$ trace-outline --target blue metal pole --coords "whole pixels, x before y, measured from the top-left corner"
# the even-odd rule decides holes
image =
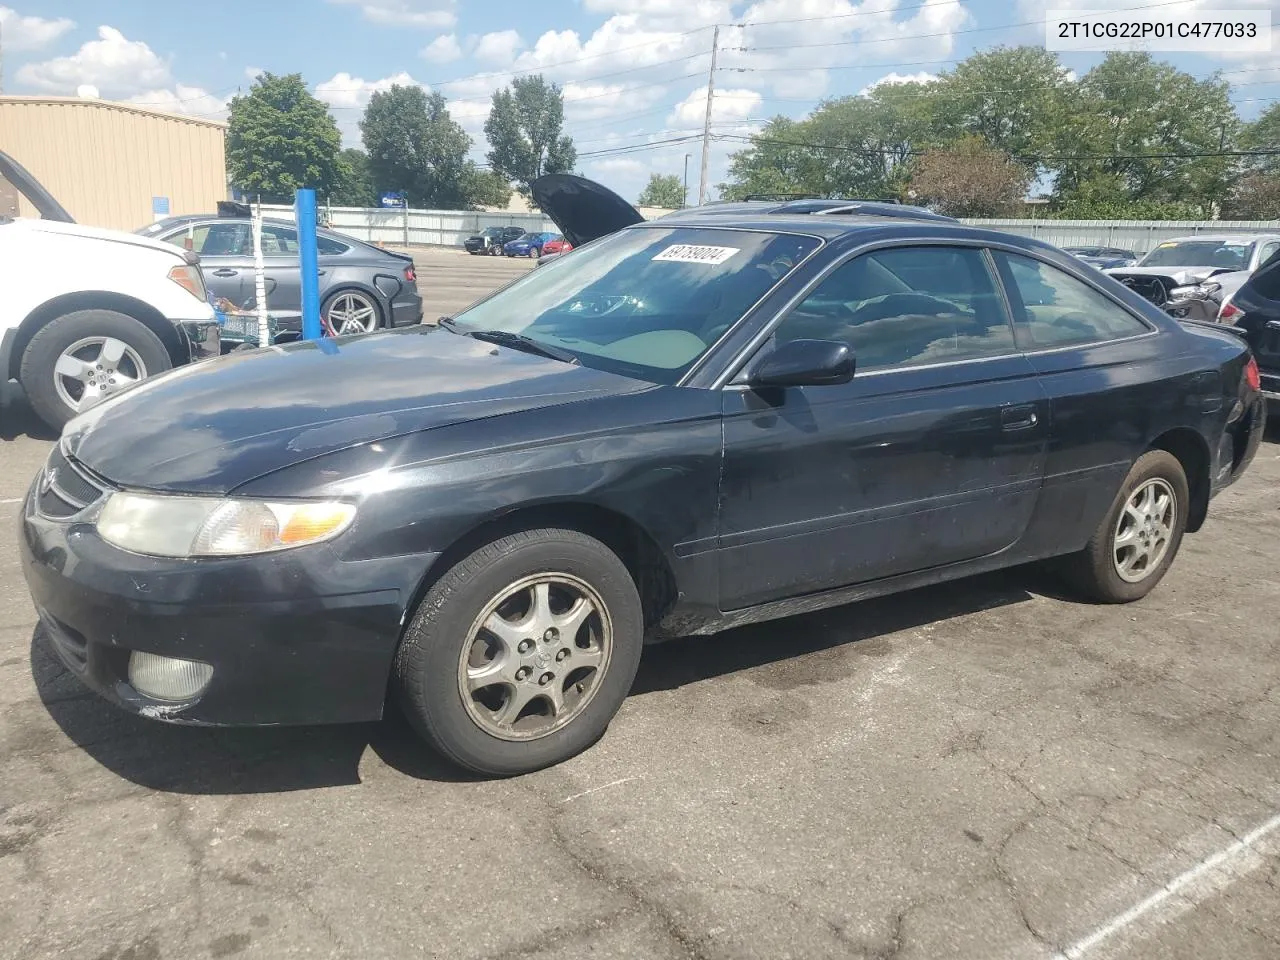
[[[301,277],[302,339],[319,339],[322,335],[320,316],[318,264],[318,255],[316,229],[317,217],[316,196],[313,189],[302,188],[295,192],[295,217],[298,230]]]

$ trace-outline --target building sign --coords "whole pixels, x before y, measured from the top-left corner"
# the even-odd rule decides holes
[[[379,205],[384,208],[401,208],[407,206],[406,199],[402,192],[382,192],[379,197]]]
[[[169,216],[170,212],[170,199],[166,196],[153,196],[152,201],[153,221],[159,221]]]

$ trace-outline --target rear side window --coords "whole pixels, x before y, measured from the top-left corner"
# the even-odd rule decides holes
[[[350,248],[346,245],[334,240],[324,237],[318,237],[317,240],[318,253],[324,255],[340,255],[346,253]]]
[[[1249,278],[1246,285],[1257,295],[1269,301],[1280,302],[1280,258],[1277,259],[1262,267]]]
[[[262,251],[264,256],[297,256],[299,252],[298,236],[295,229],[264,225],[261,232]]]
[[[782,321],[775,334],[779,343],[795,339],[841,339],[851,345],[860,371],[1007,355],[1016,352],[1012,330],[982,252],[970,247],[912,246],[884,250],[860,256],[840,266]]]
[[[243,256],[252,255],[251,239],[248,225],[243,223],[221,222],[192,225],[165,238],[166,242],[178,247],[191,250],[204,257],[223,256]]]
[[[1023,349],[1042,349],[1110,341],[1140,335],[1150,329],[1134,316],[1086,283],[1047,263],[1014,254],[996,253],[1008,288],[1021,343]]]

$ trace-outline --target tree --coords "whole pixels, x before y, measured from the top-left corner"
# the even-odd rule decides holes
[[[1242,149],[1262,151],[1280,151],[1280,102],[1270,107],[1254,121],[1243,128],[1239,141]],[[1273,154],[1249,159],[1251,168],[1271,173],[1280,173],[1280,153]]]
[[[1068,203],[1084,184],[1104,176],[1120,183],[1125,199],[1188,202],[1206,210],[1227,192],[1234,170],[1234,159],[1219,155],[1234,144],[1240,125],[1229,96],[1230,86],[1216,75],[1202,81],[1144,53],[1111,53],[1080,80],[1072,118],[1058,130],[1056,153],[1069,158],[1057,161],[1056,198]]]
[[[494,171],[515,184],[522,196],[529,197],[529,184],[544,174],[570,172],[578,158],[572,139],[562,134],[563,122],[563,95],[560,86],[545,81],[541,75],[515,78],[510,87],[493,93],[492,107],[484,128],[490,147],[487,160]]]
[[[1256,220],[1280,219],[1280,172],[1254,171],[1243,176],[1234,186],[1224,206],[1223,215],[1231,219]]]
[[[471,164],[468,174],[468,184],[467,193],[473,205],[483,207],[507,208],[510,202],[512,191],[510,184],[504,177],[490,170],[483,170]]]
[[[751,138],[749,147],[730,156],[730,183],[720,185],[721,194],[731,199],[753,194],[793,193],[864,199],[894,198],[900,196],[909,176],[915,153],[936,141],[932,106],[928,84],[883,84],[864,95],[839,98],[821,103],[810,117],[800,121],[777,116]]]
[[[341,206],[366,207],[375,204],[377,200],[369,171],[368,156],[362,151],[355,148],[343,149],[341,156],[348,169],[348,175],[331,193],[329,199],[333,205]]]
[[[930,150],[920,158],[917,171],[911,182],[911,189],[915,195],[944,214],[960,217],[996,217],[1009,214],[1024,197],[1031,178],[1028,170],[1005,153],[988,146],[982,138],[970,136],[948,147]]]
[[[939,137],[947,142],[966,136],[979,136],[992,148],[1008,153],[1034,171],[1039,165],[1035,157],[1050,152],[1064,125],[1070,122],[1072,90],[1069,74],[1055,54],[1037,46],[1009,48],[1001,47],[969,56],[929,89],[934,102],[933,115]]]
[[[258,76],[247,95],[237,96],[230,102],[227,138],[227,164],[230,183],[249,194],[260,195],[265,202],[291,203],[296,189],[310,186],[326,197],[351,175],[341,155],[341,136],[325,105],[308,92],[300,73],[281,76],[265,73]]]
[[[472,140],[449,114],[445,98],[438,92],[426,93],[421,87],[393,85],[390,89],[373,93],[360,125],[374,191],[404,191],[410,205],[441,209],[466,209],[472,205],[473,167],[466,158]]]
[[[685,191],[680,177],[676,175],[661,175],[653,173],[637,202],[641,206],[675,209],[685,206]]]

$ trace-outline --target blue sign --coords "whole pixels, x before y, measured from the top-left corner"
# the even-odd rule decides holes
[[[170,210],[170,199],[166,196],[154,196],[152,199],[152,210],[154,219],[159,220],[169,216]]]
[[[407,206],[406,199],[402,192],[384,192],[380,194],[379,201],[381,207],[388,208],[399,208]]]

